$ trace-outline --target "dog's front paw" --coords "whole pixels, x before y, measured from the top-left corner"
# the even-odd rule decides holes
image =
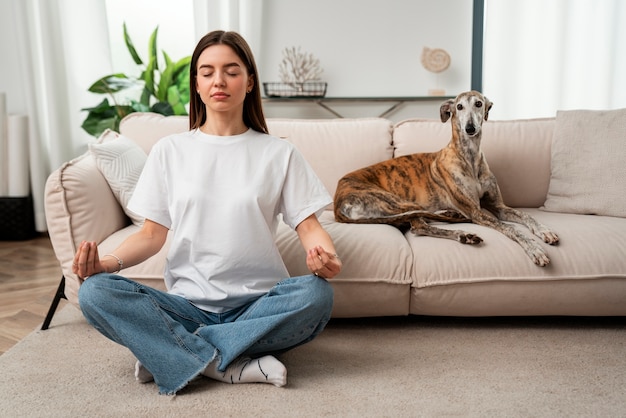
[[[477,235],[471,233],[467,233],[463,232],[458,237],[459,242],[463,244],[475,245],[480,244],[484,240],[481,238]]]
[[[541,231],[539,236],[544,242],[549,244],[551,245],[555,245],[559,243],[559,238],[557,234],[552,231],[548,230],[545,230]]]
[[[546,253],[540,248],[536,248],[535,250],[528,253],[528,254],[532,260],[537,266],[544,267],[550,264],[550,259]]]
[[[547,244],[554,245],[558,244],[560,240],[556,232],[554,232],[548,227],[539,223],[533,226],[529,226],[529,228],[534,235],[538,237]]]

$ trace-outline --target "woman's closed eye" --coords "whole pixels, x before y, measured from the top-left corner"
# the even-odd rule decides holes
[[[240,75],[240,73],[238,72],[226,72],[224,73],[226,76],[235,77]],[[206,78],[211,77],[215,74],[211,72],[212,73],[207,73],[201,74],[201,76]]]

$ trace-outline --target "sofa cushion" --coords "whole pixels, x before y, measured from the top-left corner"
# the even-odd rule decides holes
[[[347,173],[372,164],[392,158],[393,154],[392,141],[392,123],[386,119],[374,118],[365,118],[361,119],[340,119],[318,120],[288,119],[268,119],[268,126],[271,134],[284,139],[294,144],[310,164],[322,181],[330,194],[334,195],[338,180]]]
[[[553,118],[503,121],[488,121],[483,124],[483,131],[481,146],[490,168],[496,177],[505,203],[513,207],[540,207],[545,201],[550,179],[550,149],[554,122]],[[449,143],[451,136],[451,127],[449,122],[444,124],[437,120],[411,119],[395,124],[393,136],[395,157],[415,153],[439,151]]]
[[[333,317],[350,317],[396,315],[407,315],[413,257],[406,239],[398,229],[387,225],[361,224],[344,224],[336,222],[332,213],[327,211],[320,216],[320,222],[332,237],[337,252],[341,258],[343,266],[341,273],[329,281],[333,286],[335,297]],[[277,234],[277,244],[290,275],[297,276],[310,274],[305,262],[306,254],[299,240],[296,232],[281,222]]]
[[[137,182],[142,171],[147,157],[145,152],[133,141],[108,129],[101,135],[98,142],[89,145],[89,150],[93,157],[98,168],[105,178],[117,200],[124,211],[134,224],[139,225],[143,223],[144,219],[126,208]]]
[[[553,213],[528,208],[523,210],[558,233],[561,240],[557,246],[543,245],[552,262],[544,268],[534,265],[519,245],[494,229],[471,224],[443,224],[438,226],[448,229],[461,229],[475,233],[485,240],[478,246],[464,245],[451,240],[407,234],[407,238],[414,254],[413,275],[416,279],[412,295],[411,314],[476,316],[507,315],[537,315],[568,314],[575,315],[602,314],[614,315],[624,311],[623,296],[626,289],[626,236],[623,232],[626,227],[626,219],[616,217]],[[524,234],[531,234],[526,228],[515,224]]]
[[[623,159],[626,154],[626,109],[607,111],[578,110],[570,111],[558,111],[552,146],[552,169],[548,193],[544,209],[549,211],[626,217],[626,166]]]

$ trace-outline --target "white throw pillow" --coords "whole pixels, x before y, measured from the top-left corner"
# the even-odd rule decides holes
[[[546,202],[542,208],[546,211],[626,217],[626,115],[626,109],[602,111],[580,110],[557,112],[551,154],[551,177]]]
[[[133,212],[127,209],[127,205],[134,191],[137,182],[142,171],[147,157],[145,152],[133,141],[111,130],[106,130],[101,136],[96,144],[89,144],[89,149],[95,161],[98,168],[106,179],[112,191],[126,214],[135,225],[141,225],[144,219]]]

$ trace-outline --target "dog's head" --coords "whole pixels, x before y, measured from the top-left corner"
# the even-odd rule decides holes
[[[440,108],[440,113],[441,121],[445,123],[448,119],[452,118],[452,122],[457,124],[458,128],[465,131],[466,134],[473,136],[479,134],[482,122],[487,120],[492,104],[487,98],[477,91],[470,91],[459,94],[455,99],[450,99],[443,103]]]

